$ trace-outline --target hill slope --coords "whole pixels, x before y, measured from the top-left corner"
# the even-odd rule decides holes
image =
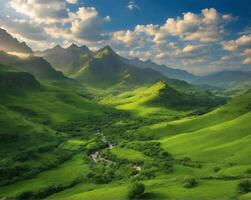
[[[31,54],[32,52],[31,48],[29,47],[23,42],[22,43],[20,42],[15,38],[11,36],[8,32],[3,29],[0,28],[0,50],[8,52],[15,52],[22,53]]]
[[[2,66],[0,64],[0,92],[3,96],[3,93],[11,93],[9,92],[15,93],[19,93],[20,91],[35,90],[39,90],[40,86],[40,83],[36,80],[34,76],[26,72],[22,72],[6,71],[1,70]]]
[[[36,52],[36,55],[43,57],[57,69],[64,72],[65,74],[70,76],[79,71],[83,66],[88,59],[93,53],[85,46],[79,47],[74,44],[72,44],[72,45],[65,49],[59,46],[59,45],[51,49],[46,50],[41,52]]]
[[[206,162],[234,162],[240,164],[251,164],[249,160],[246,159],[251,150],[247,144],[250,143],[251,137],[250,132],[251,126],[249,122],[251,119],[251,89],[244,94],[234,98],[227,104],[201,116],[195,116],[171,122],[165,122],[143,128],[139,131],[144,134],[153,135],[161,137],[161,142],[163,146],[168,152],[181,157],[187,156],[193,159]]]
[[[159,81],[149,86],[141,87],[134,90],[123,92],[121,92],[118,94],[109,95],[102,100],[101,102],[105,104],[116,106],[116,108],[124,110],[128,110],[134,113],[138,114],[142,116],[155,118],[156,116],[163,117],[170,117],[178,116],[190,113],[198,112],[198,113],[207,111],[207,110],[212,108],[225,102],[225,98],[217,97],[212,94],[211,93],[186,84],[180,84],[181,82],[173,82]]]
[[[48,80],[65,80],[66,78],[62,73],[55,70],[47,61],[42,58],[38,57],[34,57],[32,56],[22,59],[16,56],[12,55],[10,55],[2,51],[0,51],[0,64],[6,65],[14,67],[20,71],[28,72],[32,74],[39,79]]]

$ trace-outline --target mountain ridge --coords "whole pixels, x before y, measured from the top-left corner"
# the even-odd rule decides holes
[[[29,58],[22,59],[16,56],[8,54],[8,53],[1,51],[0,52],[0,62],[1,64],[14,67],[21,71],[28,72],[32,74],[39,79],[50,80],[55,80],[60,79],[62,80],[67,79],[62,73],[62,72],[57,71],[44,59],[40,57],[36,57],[32,56],[28,57]]]
[[[31,48],[27,46],[28,45],[24,42],[20,42],[15,38],[11,35],[5,30],[1,28],[0,29],[0,50],[7,52],[15,52],[19,53],[32,54],[33,52]]]
[[[224,70],[226,71],[215,72],[217,73],[210,74],[206,76],[201,77],[196,80],[197,84],[208,84],[213,86],[220,87],[227,89],[238,89],[246,86],[250,86],[251,84],[251,71],[240,71],[234,70],[232,71],[228,70]]]

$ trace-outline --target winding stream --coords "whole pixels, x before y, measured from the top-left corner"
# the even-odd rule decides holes
[[[114,163],[113,161],[103,158],[100,154],[100,150],[96,151],[90,155],[91,159],[96,163],[101,162],[101,161],[107,164],[105,165],[108,166],[109,166]],[[101,139],[101,140],[103,143],[108,145],[108,147],[107,148],[111,150],[112,149],[115,147],[112,143],[109,142],[111,141],[108,141],[104,134],[100,132],[97,133],[97,134]],[[138,174],[135,175],[135,177],[138,176],[142,169],[142,167],[140,166],[134,165],[134,169],[138,171]]]

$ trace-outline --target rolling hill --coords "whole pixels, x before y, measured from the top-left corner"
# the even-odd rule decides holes
[[[226,99],[221,97],[217,97],[209,92],[205,91],[187,84],[180,84],[181,82],[173,82],[159,81],[149,86],[145,86],[137,88],[136,89],[106,96],[101,102],[105,104],[116,106],[116,108],[124,110],[128,110],[134,113],[147,117],[158,117],[170,117],[182,115],[190,113],[199,112],[197,113],[204,112],[211,108],[224,103]]]
[[[0,92],[3,94],[10,93],[15,93],[17,94],[23,91],[35,90],[39,90],[40,88],[40,83],[36,80],[34,76],[26,72],[10,71],[5,71],[2,69],[6,67],[0,65]]]
[[[14,67],[20,71],[28,72],[34,75],[36,78],[44,80],[64,80],[68,79],[62,74],[62,72],[57,71],[45,60],[43,58],[31,56],[26,58],[20,58],[16,56],[8,54],[3,51],[0,51],[0,64],[1,64]]]
[[[172,130],[180,133],[176,136],[172,136],[162,140],[162,143],[165,149],[178,155],[185,155],[193,159],[208,162],[231,163],[235,163],[235,165],[250,165],[251,163],[247,158],[251,151],[251,150],[247,144],[251,141],[250,129],[251,127],[249,122],[251,118],[251,89],[244,94],[234,99],[224,106],[212,112],[200,117],[193,119],[174,122],[167,126],[167,130],[172,125]]]

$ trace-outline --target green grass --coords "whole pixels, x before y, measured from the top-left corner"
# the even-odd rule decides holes
[[[130,149],[122,148],[114,148],[110,151],[114,154],[118,157],[118,158],[123,159],[134,161],[147,161],[151,160],[151,158],[138,151]]]
[[[133,113],[137,116],[149,117],[149,116],[157,118],[166,117],[164,118],[171,117],[176,117],[179,115],[183,115],[188,113],[190,112],[184,111],[177,111],[174,109],[166,108],[161,105],[148,104],[152,101],[157,98],[158,98],[159,94],[159,90],[163,89],[164,85],[163,82],[159,82],[149,87],[141,87],[131,91],[122,92],[116,96],[109,96],[103,99],[101,102],[105,104],[112,105],[119,109],[132,112]]]
[[[89,141],[78,139],[71,139],[67,141],[62,145],[61,149],[62,147],[62,149],[71,150],[78,150],[82,147],[86,145],[88,142]]]
[[[80,153],[80,155],[77,155],[70,160],[64,163],[58,167],[58,168],[46,171],[39,174],[35,177],[31,179],[24,180],[10,185],[8,186],[0,187],[0,197],[14,197],[19,194],[26,191],[38,191],[39,189],[47,187],[51,185],[65,185],[70,183],[77,178],[87,174],[89,171],[89,169],[86,163],[83,159],[83,157]]]
[[[203,129],[193,132],[180,134],[177,136],[169,137],[166,139],[161,140],[163,148],[171,152],[176,155],[185,155],[194,159],[199,160],[210,162],[236,162],[239,164],[250,164],[250,160],[247,159],[247,157],[251,152],[251,150],[248,145],[251,141],[251,136],[249,132],[251,128],[251,124],[249,123],[251,119],[251,113],[248,113],[236,119],[207,128]]]
[[[232,181],[210,180],[208,181],[200,180],[197,186],[193,188],[188,189],[183,187],[180,181],[176,179],[170,180],[160,179],[156,179],[142,182],[146,185],[146,191],[143,198],[146,199],[173,199],[182,200],[186,199],[197,200],[219,199],[224,200],[232,200],[237,199],[240,195],[236,191],[238,181]],[[120,199],[128,199],[128,193],[129,183],[124,183],[122,184],[93,185],[85,184],[79,185],[75,187],[59,193],[52,196],[47,199],[52,200],[61,199],[64,200],[68,199],[72,200],[93,199],[97,200]],[[242,198],[247,199],[248,195],[242,195]]]
[[[82,200],[86,199],[99,200],[103,200],[120,199],[118,200],[128,199],[128,186],[126,185],[116,185],[118,184],[110,185],[101,185],[95,186],[83,184],[83,185],[76,186],[76,187],[57,194],[52,196],[47,199],[50,200],[55,200],[59,199],[64,200]]]
[[[197,200],[219,199],[224,200],[236,199],[238,195],[236,192],[237,181],[199,181],[198,185],[196,187],[187,189],[188,188],[184,188],[180,182],[176,180],[167,181],[163,180],[156,180],[152,181],[146,182],[147,186],[147,192],[157,199],[173,199],[182,200],[186,199]]]

